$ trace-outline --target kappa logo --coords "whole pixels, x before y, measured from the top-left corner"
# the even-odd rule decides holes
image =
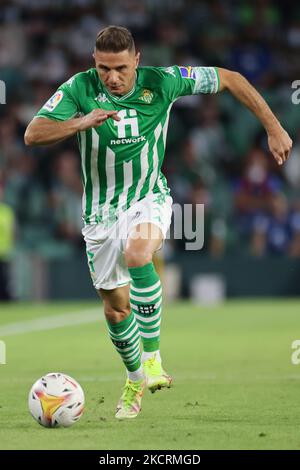
[[[166,69],[165,67],[165,72],[171,75],[175,78],[176,78],[176,75],[174,67],[167,67]]]
[[[95,100],[101,103],[110,102],[106,95],[103,93],[99,93],[97,97],[96,96]]]
[[[67,80],[66,84],[70,87],[72,86],[74,79],[75,81],[75,76],[72,76],[71,78]]]
[[[43,108],[48,110],[48,111],[52,112],[56,107],[62,100],[64,95],[63,96],[63,91],[59,90],[47,101],[43,107]]]

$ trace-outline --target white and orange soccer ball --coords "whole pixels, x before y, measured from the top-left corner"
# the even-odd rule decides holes
[[[43,426],[48,427],[59,427],[57,426],[67,427],[71,426],[79,420],[83,413],[85,400],[84,393],[81,387],[77,381],[68,375],[60,373],[49,373],[36,381],[29,392],[28,402],[30,413],[37,422]]]

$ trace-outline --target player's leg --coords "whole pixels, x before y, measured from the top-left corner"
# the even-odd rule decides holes
[[[122,252],[123,242],[115,238],[112,229],[103,228],[99,223],[98,225],[84,226],[83,233],[85,241],[89,268],[94,287],[103,300],[105,314],[110,336],[115,347],[125,365],[128,376],[122,397],[118,404],[117,418],[135,417],[140,410],[141,394],[141,376],[144,380],[140,359],[140,337],[135,317],[131,315],[129,301],[129,288],[130,276]]]
[[[116,350],[121,357],[126,368],[128,378],[125,385],[123,393],[117,405],[116,418],[120,419],[129,418],[134,418],[141,411],[141,401],[145,383],[143,370],[141,366],[140,345],[140,336],[138,326],[135,318],[133,314],[130,310],[129,295],[129,285],[110,290],[100,289],[98,294],[102,297],[104,305],[104,311],[108,327],[109,335]]]
[[[154,224],[148,223],[141,223],[132,228],[128,237],[125,250],[125,258],[131,278],[130,301],[132,309],[138,324],[143,345],[143,349],[142,360],[148,388],[153,392],[163,387],[169,387],[172,380],[170,376],[164,372],[161,364],[160,349],[160,332],[162,301],[162,293],[161,282],[153,263],[153,255],[156,250],[160,248],[163,238],[162,230]]]
[[[164,287],[165,278],[164,273],[165,275],[165,262],[164,257],[163,250],[158,250],[160,251],[156,251],[153,256],[153,263],[156,271],[159,277],[163,287]]]
[[[104,311],[111,340],[122,359],[127,370],[128,376],[131,380],[139,380],[143,378],[140,357],[140,337],[138,327],[133,314],[130,309],[129,294],[129,285],[110,290],[100,289],[100,295],[103,299]]]

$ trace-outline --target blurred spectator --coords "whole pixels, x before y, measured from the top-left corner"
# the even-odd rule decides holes
[[[299,77],[300,27],[300,6],[288,0],[283,4],[269,0],[235,2],[184,0],[36,0],[1,1],[0,18],[0,79],[5,81],[7,92],[7,105],[0,107],[0,168],[5,174],[5,200],[14,210],[18,228],[18,242],[22,247],[38,249],[49,242],[53,244],[52,252],[58,252],[58,244],[69,244],[72,249],[63,251],[65,255],[80,244],[81,186],[79,180],[79,154],[73,141],[55,146],[25,150],[23,143],[23,130],[34,114],[51,95],[60,84],[79,71],[93,67],[92,53],[96,34],[106,24],[121,24],[131,28],[142,56],[142,65],[207,65],[232,68],[244,74],[258,86],[294,140],[294,149],[291,158],[283,168],[289,216],[297,212],[297,202],[300,197],[300,134],[296,135],[300,126],[299,108],[291,102],[291,82]],[[251,245],[256,216],[268,217],[268,233],[273,230],[269,217],[274,221],[274,197],[283,190],[284,179],[273,172],[270,162],[258,144],[257,135],[262,130],[259,122],[228,93],[211,96],[185,96],[175,103],[171,116],[164,169],[175,201],[181,204],[205,202],[207,235],[205,248],[211,253],[220,255],[230,249],[229,239],[242,242],[248,251]],[[297,243],[286,244],[286,252],[297,253]],[[234,194],[231,185],[233,178],[236,182]]]
[[[209,185],[214,183],[220,172],[222,160],[227,158],[229,151],[227,142],[225,138],[224,130],[221,124],[220,117],[220,112],[217,101],[214,96],[208,96],[203,99],[202,105],[196,114],[196,119],[195,126],[191,132],[190,136],[191,144],[194,148],[195,156],[196,157],[195,166],[204,181]]]
[[[257,219],[268,214],[271,210],[274,196],[282,189],[282,181],[270,171],[270,161],[267,155],[259,148],[253,148],[247,156],[245,166],[241,177],[237,181],[235,187],[235,202],[237,226],[240,233],[241,237],[247,240],[251,239]]]
[[[57,237],[70,242],[75,245],[82,245],[82,240],[81,230],[82,224],[82,209],[81,205],[82,187],[80,177],[79,164],[79,159],[75,152],[71,150],[67,150],[59,154],[54,169],[54,178],[51,193],[52,206],[54,210],[55,232]]]
[[[0,120],[0,140],[1,144],[0,149],[0,168],[7,170],[13,162],[19,158],[20,154],[24,151],[24,147],[22,142],[18,139],[17,128],[17,123],[15,119],[11,116],[7,116]]]
[[[230,6],[224,2],[217,0],[213,0],[210,5],[211,10],[210,13],[211,19],[203,25],[203,35],[199,36],[201,43],[198,51],[206,56],[204,57],[213,62],[211,64],[225,65],[228,61],[228,53],[231,49],[234,38],[234,29],[232,22],[232,16],[230,10]],[[231,27],[227,26],[231,23]]]
[[[33,155],[29,155],[24,152],[16,159],[12,163],[9,168],[6,185],[5,194],[6,201],[14,208],[18,223],[18,234],[20,238],[21,244],[29,248],[37,248],[37,245],[47,243],[53,236],[53,218],[50,205],[49,194],[41,176],[38,165],[38,161]]]
[[[4,179],[0,172],[0,300],[10,300],[11,296],[9,284],[9,273],[10,259],[14,246],[14,242],[15,220],[14,213],[11,207],[4,202]]]
[[[298,139],[295,143],[292,150],[290,159],[286,163],[284,166],[284,173],[289,184],[291,189],[292,193],[299,197],[300,197],[300,129],[298,132]]]
[[[218,257],[224,254],[226,243],[227,229],[225,220],[214,212],[213,201],[213,195],[203,183],[200,178],[193,186],[190,195],[190,203],[194,206],[197,204],[204,204],[204,214],[205,218],[204,223],[204,251],[208,251],[213,257]]]
[[[236,44],[232,47],[227,65],[231,69],[235,70],[243,75],[251,82],[256,85],[268,85],[269,76],[272,66],[272,56],[271,51],[266,42],[262,40],[262,39],[256,25],[254,25],[247,30],[244,30],[242,34],[242,41],[236,37]]]
[[[287,254],[294,257],[300,257],[300,209],[292,211],[285,196],[280,193],[274,195],[271,201],[270,214],[261,215],[256,218],[254,223],[252,245],[252,250],[255,255],[260,256],[268,254],[273,255],[282,255]]]
[[[225,217],[223,217],[214,210],[213,194],[203,182],[200,177],[194,181],[186,195],[182,213],[182,226],[180,230],[182,234],[182,239],[177,239],[175,242],[175,246],[180,250],[184,250],[187,242],[191,241],[188,237],[196,230],[199,234],[199,230],[203,230],[204,244],[202,251],[209,253],[213,256],[216,257],[223,255],[226,247],[227,229]],[[203,205],[204,211],[204,226],[199,227],[198,225],[200,221],[196,219],[196,205]],[[176,221],[178,224],[178,219]]]

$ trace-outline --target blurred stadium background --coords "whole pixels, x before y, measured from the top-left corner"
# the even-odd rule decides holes
[[[205,204],[205,242],[202,250],[186,252],[184,240],[168,240],[164,248],[166,290],[169,298],[196,297],[199,301],[214,302],[226,297],[259,296],[299,296],[300,290],[300,106],[292,103],[292,82],[300,77],[300,5],[296,2],[260,1],[132,0],[18,0],[10,1],[2,0],[0,11],[0,79],[6,83],[6,104],[0,104],[0,299],[33,300],[77,298],[96,299],[89,276],[81,233],[81,199],[80,164],[75,138],[56,146],[39,148],[25,148],[23,141],[24,129],[35,113],[59,85],[75,73],[93,67],[92,52],[96,33],[107,24],[121,24],[130,28],[142,53],[142,65],[213,65],[236,70],[245,75],[264,96],[294,140],[294,148],[289,162],[282,168],[278,168],[268,152],[265,132],[257,120],[227,93],[211,96],[183,97],[174,105],[170,123],[164,169],[176,203]]]
[[[13,300],[0,305],[0,338],[7,350],[7,365],[0,367],[0,448],[5,449],[92,449],[122,448],[177,449],[299,449],[299,374],[295,365],[300,363],[300,350],[292,363],[293,345],[299,331],[300,257],[300,104],[292,104],[293,82],[300,79],[300,2],[259,0],[255,1],[137,0],[1,0],[0,5],[0,78],[6,85],[6,104],[0,104],[0,300]],[[176,204],[205,204],[205,244],[200,251],[185,251],[185,240],[168,240],[159,259],[167,299],[162,328],[162,352],[167,369],[174,377],[174,388],[166,393],[145,396],[141,415],[134,423],[115,423],[114,410],[124,378],[123,366],[111,348],[101,308],[89,276],[81,233],[81,197],[80,164],[75,137],[57,146],[26,148],[23,141],[24,130],[33,116],[60,84],[79,71],[93,67],[92,50],[96,34],[106,24],[121,24],[130,28],[142,53],[142,65],[213,65],[237,70],[247,77],[263,95],[292,137],[294,145],[290,160],[283,168],[276,166],[268,151],[266,136],[259,122],[227,93],[180,98],[175,104],[171,115],[164,169]],[[41,428],[29,417],[26,399],[32,383],[40,376],[52,370],[60,370],[75,377],[83,387],[88,401],[85,416],[74,428],[52,432]],[[197,308],[190,298],[205,305],[218,304],[215,308]]]

